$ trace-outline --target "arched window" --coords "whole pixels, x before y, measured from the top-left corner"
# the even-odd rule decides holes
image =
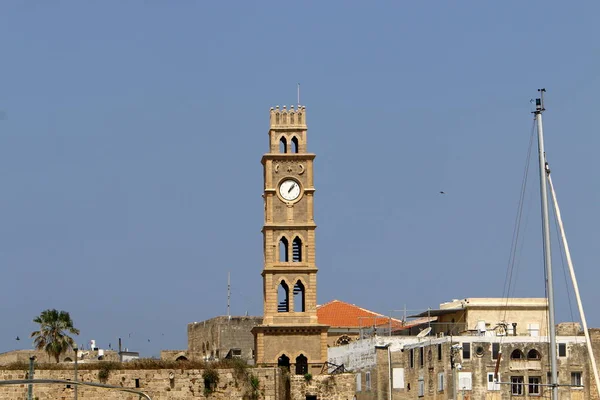
[[[352,340],[350,336],[346,335],[341,335],[336,341],[336,345],[339,346],[345,345],[349,344]]]
[[[308,361],[306,357],[302,354],[300,354],[296,359],[296,374],[299,375],[304,375],[308,373]]]
[[[280,141],[279,142],[279,152],[282,153],[287,153],[287,141],[285,137],[281,137]]]
[[[510,358],[511,359],[523,359],[524,357],[522,350],[516,349],[511,353]]]
[[[282,281],[278,289],[278,312],[289,312],[289,288],[286,282]]]
[[[540,360],[541,358],[541,356],[539,352],[535,349],[531,349],[527,354],[527,359],[532,360]]]
[[[295,237],[293,241],[292,248],[292,261],[295,262],[301,262],[302,260],[302,241],[299,237]]]
[[[292,153],[298,153],[299,151],[299,146],[298,139],[294,136],[291,141]]]
[[[182,355],[176,358],[177,363],[178,362],[182,362],[187,361],[189,360],[184,356]]]
[[[280,367],[287,368],[289,371],[290,363],[290,359],[284,354],[278,358],[278,367]]]
[[[282,237],[279,242],[279,261],[282,262],[288,262],[289,260],[289,256],[288,249],[289,243],[286,237]]]
[[[64,362],[73,362],[73,361],[70,357],[66,357],[64,360]]]
[[[294,312],[305,312],[305,290],[304,286],[300,280],[298,280],[295,286],[293,291],[294,297]]]

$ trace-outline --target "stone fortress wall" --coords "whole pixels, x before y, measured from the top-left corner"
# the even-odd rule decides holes
[[[218,370],[220,380],[208,397],[212,399],[237,399],[252,398],[268,400],[283,400],[287,398],[285,394],[287,383],[289,379],[290,400],[305,400],[307,395],[315,395],[318,399],[349,400],[353,398],[355,389],[355,379],[353,374],[325,375],[314,376],[310,381],[304,377],[285,374],[281,368],[249,368],[242,372],[232,369]],[[206,399],[203,370],[193,369],[127,370],[115,369],[110,372],[105,384],[140,390],[149,395],[153,400],[180,399]],[[137,395],[109,389],[78,386],[78,397],[87,400],[111,400],[138,399]],[[42,399],[64,399],[73,398],[73,388],[60,384],[34,384],[34,398]],[[0,400],[27,399],[27,385],[14,385],[12,386],[0,386]],[[39,379],[73,379],[73,369],[49,370],[36,369],[34,378]],[[27,370],[0,370],[0,380],[27,379]],[[82,382],[99,382],[99,370],[80,370],[78,376]],[[258,390],[254,391],[251,382],[251,377],[258,378]]]

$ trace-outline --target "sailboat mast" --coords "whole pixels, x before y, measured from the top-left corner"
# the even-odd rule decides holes
[[[551,257],[551,245],[549,223],[547,185],[547,165],[545,155],[543,133],[542,114],[544,110],[543,101],[543,94],[546,89],[539,89],[540,97],[536,99],[536,108],[534,112],[535,118],[537,124],[539,163],[542,221],[544,263],[546,274],[546,285],[548,300],[548,309],[549,336],[550,342],[549,347],[550,353],[552,400],[558,400],[556,340],[556,336],[554,312],[554,304],[553,281]]]

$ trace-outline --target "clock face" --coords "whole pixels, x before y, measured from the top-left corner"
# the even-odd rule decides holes
[[[279,187],[279,193],[282,198],[287,201],[293,201],[297,199],[300,195],[301,191],[300,186],[298,182],[292,179],[287,179],[282,182]]]

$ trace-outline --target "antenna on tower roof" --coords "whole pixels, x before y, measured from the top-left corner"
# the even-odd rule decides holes
[[[300,83],[297,83],[297,104],[299,108],[300,106]]]

